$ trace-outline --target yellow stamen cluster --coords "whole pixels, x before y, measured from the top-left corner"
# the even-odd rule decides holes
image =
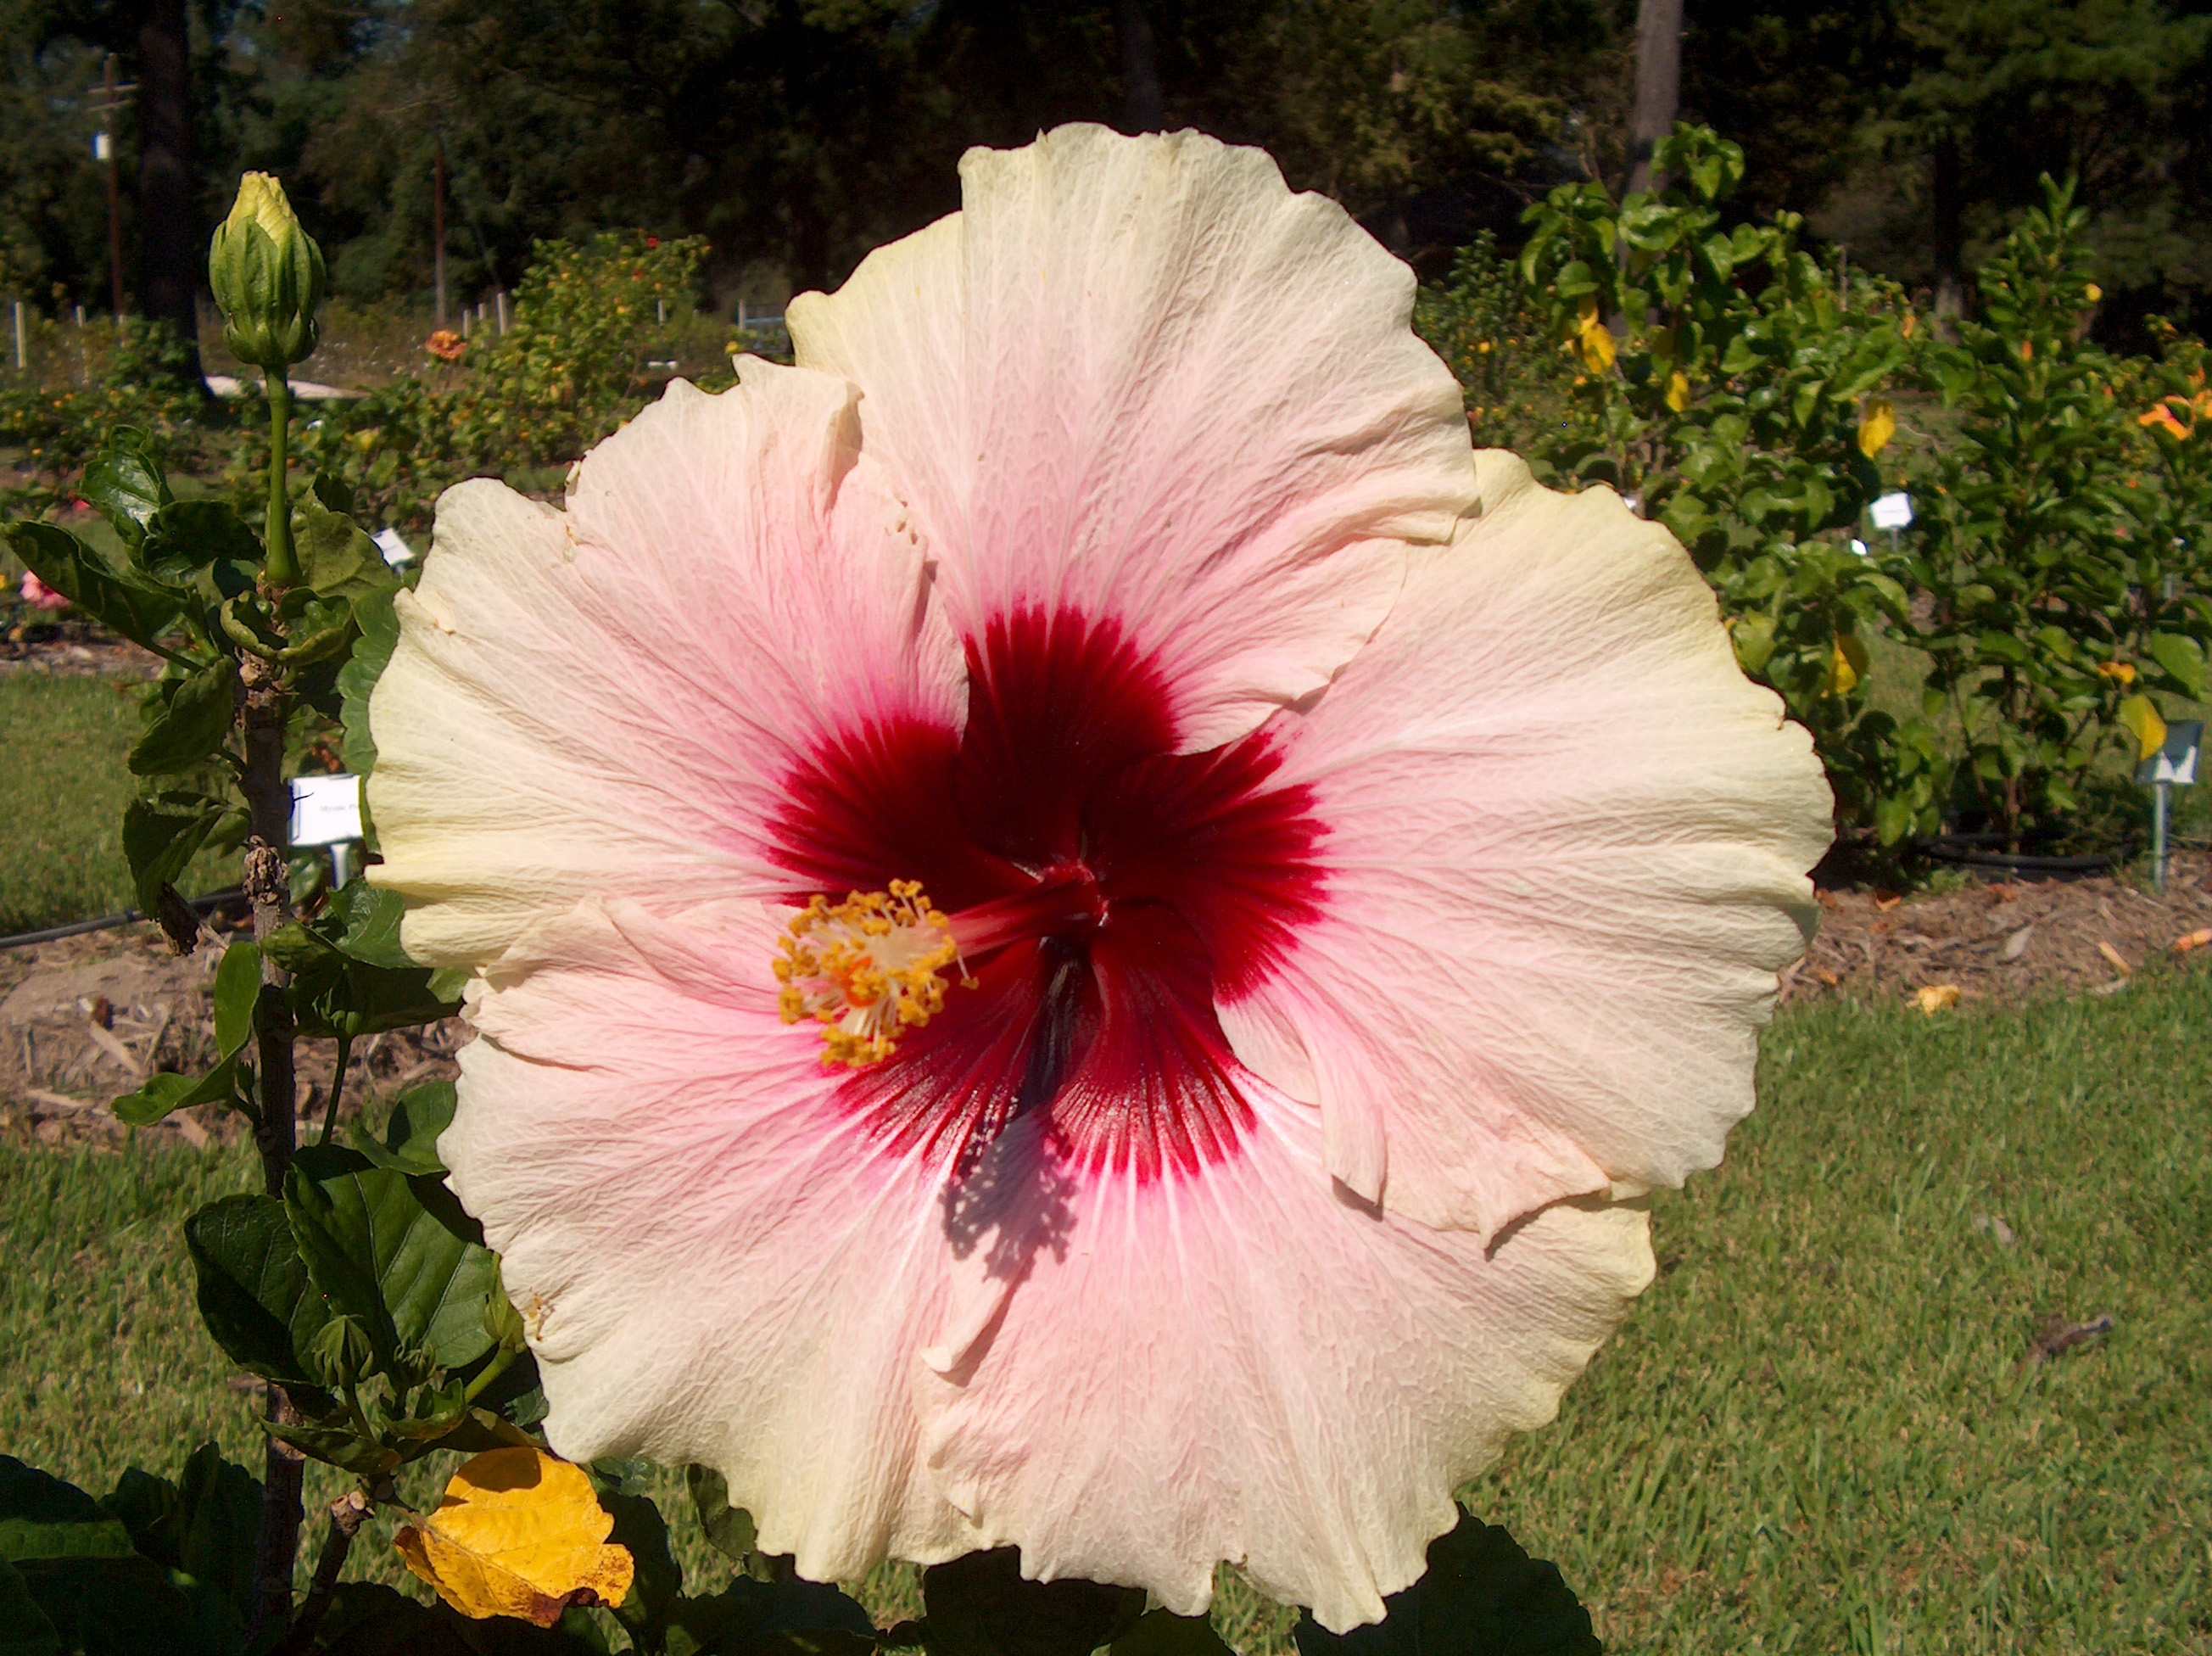
[[[924,1025],[944,1007],[945,984],[939,974],[959,959],[947,916],[935,909],[915,880],[892,881],[889,892],[852,892],[845,902],[833,904],[818,893],[791,922],[773,968],[781,984],[780,1011],[787,1025],[811,1018],[823,1026],[827,1062],[860,1068],[889,1057],[904,1031]]]

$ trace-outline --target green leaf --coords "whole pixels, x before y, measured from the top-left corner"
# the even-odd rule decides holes
[[[1411,1587],[1387,1599],[1384,1621],[1335,1635],[1303,1615],[1293,1633],[1301,1656],[1602,1656],[1589,1616],[1553,1564],[1531,1559],[1506,1531],[1463,1514],[1456,1527],[1430,1544],[1427,1573]]]
[[[498,1282],[496,1257],[475,1236],[475,1227],[440,1183],[380,1168],[356,1151],[325,1144],[301,1150],[286,1178],[285,1204],[311,1279],[337,1309],[362,1319],[380,1364],[389,1369],[404,1351],[419,1351],[441,1367],[457,1370],[487,1354],[495,1342],[486,1313]]]
[[[124,849],[132,874],[139,909],[149,916],[160,910],[161,888],[174,882],[231,808],[225,804],[191,791],[165,791],[137,795],[126,806],[122,827]]]
[[[118,575],[72,534],[51,524],[21,521],[0,526],[0,534],[11,551],[49,587],[66,597],[89,618],[149,648],[177,618],[180,606],[177,597],[158,588]]]
[[[1111,1656],[1233,1656],[1230,1647],[1216,1634],[1205,1616],[1180,1617],[1162,1608],[1148,1611],[1130,1631],[1112,1643]]]
[[[1144,1612],[1145,1592],[1068,1578],[1044,1583],[1022,1578],[1017,1549],[1002,1548],[970,1555],[925,1570],[922,1582],[929,1646],[935,1656],[1087,1656],[1100,1645],[1111,1643],[1133,1629]]]
[[[252,1608],[254,1551],[258,1534],[261,1486],[245,1468],[222,1459],[218,1446],[208,1441],[190,1454],[175,1484],[133,1468],[99,1504],[125,1524],[139,1554],[191,1579],[191,1594],[215,1601],[206,1610],[239,1641]]]
[[[52,1623],[32,1597],[21,1574],[9,1562],[0,1559],[0,1656],[63,1656],[63,1647]]]
[[[340,1583],[317,1636],[317,1656],[480,1656],[461,1635],[459,1621],[441,1607],[420,1603],[381,1583],[355,1581]]]
[[[226,1643],[196,1609],[185,1589],[191,1585],[137,1551],[126,1526],[82,1490],[10,1458],[0,1455],[0,1559],[21,1591],[0,1590],[0,1610],[12,1599],[27,1598],[71,1656],[142,1656],[153,1651],[177,1656],[216,1656]],[[38,1635],[40,1623],[27,1617],[0,1623],[0,1641]]]
[[[237,703],[238,673],[234,661],[222,657],[165,686],[166,701],[128,756],[129,770],[140,776],[197,770],[218,752],[233,727]]]
[[[319,595],[343,597],[356,602],[394,588],[398,582],[372,539],[344,513],[331,509],[312,494],[301,501],[294,511],[295,539],[307,586]]]
[[[0,1559],[16,1564],[35,1560],[68,1558],[129,1558],[137,1555],[126,1527],[82,1490],[11,1457],[0,1455]]]
[[[355,1148],[376,1166],[410,1176],[441,1176],[447,1171],[437,1152],[437,1140],[451,1122],[458,1099],[453,1083],[441,1081],[424,1083],[405,1093],[396,1103],[381,1144],[356,1129]]]
[[[671,1548],[666,1524],[654,1502],[646,1495],[601,1493],[600,1503],[615,1520],[608,1540],[629,1550],[635,1568],[632,1586],[623,1604],[612,1612],[637,1641],[654,1640],[682,1591],[684,1574]]]
[[[370,885],[366,880],[351,880],[331,898],[329,912],[343,927],[335,945],[343,953],[374,965],[398,969],[416,969],[416,964],[400,946],[401,924],[406,906],[398,892]]]
[[[165,1073],[152,1075],[137,1092],[117,1098],[111,1103],[113,1114],[128,1127],[150,1127],[178,1110],[214,1103],[233,1104],[243,1108],[247,1105],[241,1093],[242,1066],[239,1055],[234,1054],[200,1078]]]
[[[382,931],[397,918],[367,898],[348,898],[345,904],[312,927],[295,922],[271,935],[265,943],[272,959],[295,976],[288,991],[301,1034],[309,1036],[361,1035],[432,1021],[453,1014],[457,1001],[441,994],[439,975],[421,967],[394,968],[374,965],[343,952],[326,932],[360,918],[362,946],[375,952],[387,947]]]
[[[342,697],[343,737],[340,754],[349,770],[367,777],[375,768],[376,751],[368,718],[369,699],[398,642],[399,624],[393,606],[393,592],[381,591],[357,600],[352,612],[360,634],[349,660],[336,678]]]
[[[146,434],[131,427],[118,428],[85,470],[77,489],[80,497],[102,513],[126,545],[135,550],[143,540],[154,515],[173,499],[159,462],[154,456]]]
[[[319,1422],[277,1424],[264,1422],[264,1429],[310,1457],[366,1478],[385,1477],[407,1463],[408,1458],[400,1449],[345,1424]]]
[[[253,1017],[263,983],[262,950],[250,941],[230,944],[217,966],[213,989],[214,1022],[219,1050],[226,1056],[242,1050],[253,1037]]]
[[[803,1581],[769,1582],[740,1577],[713,1598],[678,1599],[666,1612],[667,1648],[673,1656],[867,1656],[877,1648],[876,1629],[865,1608],[834,1586]]]
[[[227,502],[205,499],[173,502],[160,508],[149,520],[144,539],[136,550],[136,561],[154,580],[173,587],[187,586],[201,570],[221,560],[257,566],[264,557],[260,540]]]
[[[252,1373],[289,1385],[313,1385],[297,1352],[319,1333],[329,1313],[310,1282],[283,1205],[275,1197],[259,1194],[228,1196],[194,1213],[185,1222],[185,1242],[196,1270],[198,1306],[210,1332],[228,1355]]]
[[[749,1512],[729,1506],[726,1482],[720,1472],[695,1463],[685,1467],[686,1484],[696,1511],[709,1543],[726,1556],[742,1564],[756,1551],[757,1534],[754,1520]]]
[[[2185,635],[2157,633],[2148,640],[2148,653],[2176,681],[2183,693],[2193,700],[2205,699],[2207,673],[2205,653],[2197,640]]]

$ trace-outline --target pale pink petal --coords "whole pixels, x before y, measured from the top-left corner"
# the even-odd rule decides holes
[[[945,1152],[890,1144],[839,1101],[811,1032],[781,1024],[770,975],[776,919],[759,904],[732,899],[667,921],[635,904],[574,911],[510,951],[471,1000],[481,1038],[464,1050],[457,1118],[441,1141],[457,1194],[502,1255],[505,1285],[524,1314],[549,1402],[549,1441],[569,1458],[640,1453],[666,1464],[705,1463],[725,1473],[733,1503],[754,1513],[765,1551],[791,1554],[811,1580],[855,1580],[888,1555],[935,1562],[973,1549],[975,1537],[923,1467],[912,1394],[921,1349],[939,1336],[951,1303],[939,1195],[947,1171]]]
[[[1489,1251],[1468,1231],[1437,1231],[1343,1198],[1324,1175],[1316,1113],[1241,1077],[1256,1120],[1234,1155],[1193,1177],[1144,1178],[1063,1166],[1021,1121],[994,1146],[1007,1162],[1001,1202],[981,1214],[959,1267],[964,1347],[931,1352],[935,1377],[921,1391],[931,1467],[988,1544],[1018,1544],[1025,1574],[1146,1586],[1177,1614],[1206,1609],[1218,1559],[1237,1563],[1257,1587],[1338,1629],[1380,1617],[1382,1598],[1419,1576],[1427,1542],[1456,1520],[1451,1492],[1493,1461],[1505,1437],[1552,1419],[1560,1394],[1651,1276],[1647,1220],[1640,1209],[1599,1203],[1549,1208]]]
[[[1279,721],[1280,785],[1305,788],[1327,832],[1322,920],[1300,928],[1278,969],[1219,1009],[1239,1058],[1324,1114],[1330,1172],[1359,1195],[1432,1225],[1468,1227],[1484,1238],[1563,1196],[1670,1185],[1719,1160],[1726,1130],[1751,1108],[1756,1032],[1770,1014],[1778,969],[1800,954],[1814,913],[1806,873],[1829,843],[1832,801],[1808,734],[1738,670],[1710,591],[1673,538],[1600,489],[1570,497],[1538,487],[1516,458],[1484,453],[1482,516],[1448,548],[1419,555],[1391,619],[1308,714]]]
[[[794,299],[788,313],[799,360],[859,385],[866,449],[885,463],[942,563],[951,619],[971,640],[1000,618],[1027,612],[1111,625],[1175,685],[1174,728],[1182,751],[1212,748],[1322,685],[1373,631],[1399,590],[1406,543],[1442,541],[1472,501],[1473,481],[1460,393],[1448,371],[1407,328],[1415,278],[1330,200],[1289,192],[1267,155],[1192,133],[1127,138],[1099,127],[1070,125],[1014,151],[971,150],[963,161],[963,212],[872,254],[838,294]]]
[[[904,721],[957,729],[965,694],[957,643],[933,605],[926,553],[875,466],[858,454],[849,387],[832,377],[754,362],[738,388],[712,397],[682,383],[580,463],[563,514],[486,480],[463,484],[441,497],[434,545],[418,592],[401,597],[402,638],[371,703],[379,756],[368,794],[385,861],[372,877],[409,897],[405,947],[426,963],[483,965],[544,915],[561,913],[586,896],[631,896],[671,905],[792,883],[770,831],[793,767],[823,745]]]

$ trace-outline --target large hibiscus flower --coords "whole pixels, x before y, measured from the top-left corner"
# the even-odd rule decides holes
[[[1711,597],[1678,545],[1607,492],[1549,493],[1510,455],[1471,453],[1452,379],[1407,328],[1413,278],[1326,199],[1289,192],[1266,157],[1189,134],[1134,139],[1078,127],[963,162],[963,211],[872,255],[839,293],[793,302],[797,368],[750,362],[722,396],[680,386],[581,463],[562,512],[480,481],[442,498],[433,555],[374,703],[373,808],[412,954],[475,970],[459,1112],[442,1148],[528,1321],[561,1452],[708,1462],[805,1576],[850,1580],[887,1555],[926,1562],[1012,1543],[1028,1574],[1144,1585],[1182,1613],[1206,1606],[1218,1560],[1337,1629],[1377,1617],[1508,1434],[1538,1425],[1652,1274],[1642,1194],[1712,1163],[1750,1101],[1754,1036],[1801,933],[1829,801],[1807,737],[1736,670]]]

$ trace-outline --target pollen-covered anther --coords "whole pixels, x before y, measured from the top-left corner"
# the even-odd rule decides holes
[[[890,1056],[904,1031],[924,1025],[944,1007],[946,983],[943,974],[960,959],[947,916],[934,908],[917,881],[898,880],[887,892],[854,892],[836,904],[817,893],[790,922],[773,968],[780,984],[781,1016],[787,1025],[811,1019],[823,1026],[826,1062],[861,1068]]]

